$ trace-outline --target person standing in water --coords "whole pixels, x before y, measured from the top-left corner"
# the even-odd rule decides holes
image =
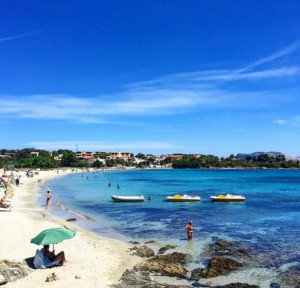
[[[51,194],[50,190],[48,190],[46,196],[46,207],[52,206],[51,205]]]
[[[193,230],[193,226],[192,221],[189,221],[187,226],[185,228],[187,232],[187,236],[188,240],[192,240]]]

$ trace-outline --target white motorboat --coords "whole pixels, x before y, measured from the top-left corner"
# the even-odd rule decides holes
[[[200,196],[193,196],[185,194],[183,195],[175,194],[177,195],[171,196],[166,197],[166,200],[170,202],[192,202],[199,201],[201,200]]]
[[[114,201],[119,202],[143,202],[144,200],[144,196],[140,195],[142,196],[124,196],[116,195],[112,195],[111,197]]]
[[[241,202],[245,201],[245,197],[241,195],[234,195],[229,193],[225,195],[222,194],[217,196],[210,196],[210,197],[213,202]]]

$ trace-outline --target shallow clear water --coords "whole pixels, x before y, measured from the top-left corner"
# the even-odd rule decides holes
[[[169,243],[178,245],[178,250],[193,253],[195,260],[195,268],[205,263],[201,253],[206,245],[220,239],[239,241],[251,248],[256,257],[254,261],[256,265],[266,273],[264,269],[270,272],[270,281],[274,281],[274,270],[279,269],[281,265],[296,262],[300,263],[300,255],[297,248],[300,238],[300,170],[230,170],[226,169],[214,170],[128,170],[104,172],[86,172],[82,174],[74,174],[54,180],[45,184],[51,188],[54,200],[56,194],[61,195],[61,201],[64,206],[94,218],[93,230],[100,232],[106,229],[114,230],[138,241],[157,240],[161,245]],[[246,197],[245,203],[214,203],[209,200],[211,195],[228,193],[241,194]],[[124,195],[144,195],[145,199],[152,198],[142,203],[116,203],[111,200],[111,194]],[[166,202],[164,198],[176,194],[198,195],[202,201],[193,203],[178,203]],[[188,220],[193,220],[194,228],[193,246],[187,245],[185,229]],[[268,284],[260,283],[261,287],[269,287]],[[255,276],[257,282],[259,277]]]

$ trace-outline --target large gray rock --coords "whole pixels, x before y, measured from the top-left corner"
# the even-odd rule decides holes
[[[149,271],[139,271],[135,269],[131,270],[126,270],[123,274],[121,278],[121,282],[117,284],[110,285],[110,287],[115,288],[175,288],[173,287],[182,288],[190,288],[190,286],[179,285],[175,285],[161,284],[151,280],[150,273]]]
[[[215,243],[214,244],[213,248],[216,254],[216,255],[221,256],[228,255],[226,256],[231,256],[244,257],[249,255],[249,251],[250,252],[248,247],[243,247],[240,243],[236,242],[232,242],[225,240],[221,240],[223,241],[218,241]]]
[[[162,254],[166,251],[170,249],[173,249],[177,247],[173,245],[168,245],[170,244],[167,245],[163,247],[158,250],[158,254]]]
[[[146,258],[154,256],[155,254],[153,250],[153,249],[150,248],[144,245],[145,246],[140,246],[142,247],[137,248],[133,254],[143,258]]]
[[[151,260],[152,262],[152,260],[156,261],[173,262],[185,263],[187,258],[188,258],[188,255],[184,253],[176,252],[172,252],[174,253],[164,255],[160,255],[154,256]]]
[[[216,242],[207,246],[202,255],[203,256],[208,258],[220,256],[232,257],[245,261],[250,257],[250,252],[254,252],[246,245],[238,242],[233,242],[225,240],[220,240]]]
[[[186,258],[187,254],[175,252],[171,254],[163,255],[159,255],[155,256],[147,261],[136,266],[135,266],[138,270],[154,272],[155,274],[173,277],[177,277],[184,278],[188,271],[182,264],[184,263]]]
[[[134,267],[141,271],[148,271],[153,272],[159,275],[184,278],[188,271],[184,266],[179,263],[174,262],[170,262],[158,261],[152,260],[154,261],[148,261],[140,264]]]
[[[151,282],[151,279],[149,275],[150,274],[149,271],[139,271],[135,269],[131,269],[133,270],[126,270],[123,274],[121,278],[121,282],[120,284],[112,285],[112,287],[120,287],[118,288],[125,287],[138,287],[138,285],[145,285],[150,282]]]
[[[8,282],[12,282],[25,277],[31,273],[32,271],[28,266],[26,262],[25,261],[21,262],[16,262],[5,260],[1,260],[0,263],[0,276],[1,274],[0,281],[0,285],[6,284]]]
[[[300,287],[300,265],[296,265],[289,268],[289,269],[283,272],[279,272],[281,278],[283,282],[284,283],[288,286],[296,287]]]
[[[208,267],[209,268],[202,268],[198,270],[198,274],[197,276],[197,271],[196,269],[192,271],[192,279],[203,278],[207,278],[216,277],[221,275],[225,275],[229,273],[238,269],[243,266],[242,264],[234,260],[233,259],[220,257],[220,258],[213,257],[209,262]]]

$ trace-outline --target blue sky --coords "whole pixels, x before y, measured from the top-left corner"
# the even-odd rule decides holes
[[[292,155],[300,155],[300,1],[212,0],[183,1],[175,0],[134,0],[130,1],[102,0],[69,1],[43,0],[20,1],[4,0],[0,2],[0,92],[1,148],[12,149],[30,147],[49,150],[66,149],[86,151],[123,151],[159,154],[170,153],[189,153],[212,154],[225,157],[231,154],[259,151],[278,151]]]

